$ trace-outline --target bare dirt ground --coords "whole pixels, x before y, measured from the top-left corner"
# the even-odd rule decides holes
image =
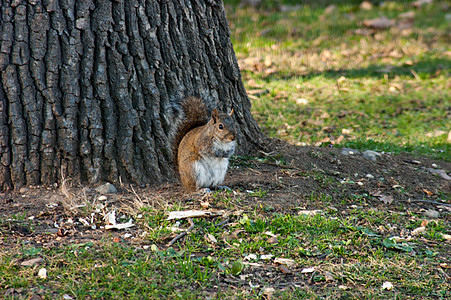
[[[210,201],[208,209],[230,209],[231,204],[234,209],[255,210],[285,213],[294,213],[298,210],[333,209],[345,215],[350,208],[389,210],[393,209],[408,210],[421,214],[430,209],[439,212],[441,218],[447,221],[451,221],[451,181],[447,174],[451,173],[451,163],[403,155],[379,154],[374,161],[364,158],[361,152],[332,148],[310,147],[296,147],[281,141],[273,140],[270,153],[260,153],[260,159],[237,158],[233,160],[224,184],[234,190],[232,204]],[[118,186],[118,193],[110,194],[104,202],[98,200],[101,195],[95,191],[95,187],[77,187],[63,188],[35,187],[23,188],[19,191],[0,194],[0,220],[17,220],[13,222],[0,222],[1,235],[8,234],[17,236],[17,243],[25,239],[55,245],[66,240],[100,239],[106,236],[112,237],[121,234],[105,230],[102,225],[103,220],[98,219],[90,212],[114,208],[118,210],[118,216],[122,213],[126,215],[142,207],[167,207],[172,204],[179,204],[188,209],[202,209],[201,202],[206,197],[185,193],[179,183],[150,187],[134,187],[130,185]],[[83,226],[79,218],[85,219],[91,226]],[[138,226],[130,229],[138,232],[142,230]],[[11,246],[0,240],[0,246]],[[149,240],[141,239],[145,245]],[[30,231],[30,223],[34,229]]]

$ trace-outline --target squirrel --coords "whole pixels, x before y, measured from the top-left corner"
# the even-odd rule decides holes
[[[236,145],[236,133],[235,122],[232,117],[233,113],[233,108],[230,114],[219,113],[217,109],[213,109],[210,117],[206,105],[202,99],[192,96],[184,99],[181,104],[185,116],[177,130],[174,143],[174,158],[179,171],[182,184],[187,190],[192,191],[199,189],[219,186],[223,181],[228,167],[229,159],[234,152]]]

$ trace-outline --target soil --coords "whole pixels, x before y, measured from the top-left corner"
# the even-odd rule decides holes
[[[169,204],[180,204],[186,209],[203,209],[201,202],[210,202],[207,209],[257,211],[262,214],[277,212],[295,214],[300,210],[332,209],[345,217],[351,209],[406,210],[422,215],[428,210],[436,210],[448,225],[451,220],[451,182],[446,174],[451,175],[451,163],[404,155],[380,154],[375,161],[364,158],[361,152],[355,150],[345,155],[343,149],[320,147],[297,147],[278,140],[272,140],[267,152],[260,152],[257,159],[238,157],[233,159],[224,184],[232,190],[231,203],[225,203],[212,196],[186,193],[179,183],[145,187],[126,185],[116,185],[118,193],[105,195],[107,200],[97,200],[101,195],[91,186],[53,187],[27,187],[14,192],[0,194],[0,235],[9,235],[17,238],[0,239],[0,248],[20,246],[23,242],[48,247],[57,247],[64,244],[104,240],[111,240],[139,246],[148,245],[154,242],[139,237],[144,230],[140,225],[123,231],[104,230],[101,214],[89,214],[97,208],[101,211],[116,209],[118,219],[122,214],[135,216],[141,206],[165,207]],[[159,245],[160,249],[166,248],[173,235]],[[130,233],[133,238],[124,238],[124,232]],[[84,226],[80,218],[84,219],[90,226]],[[297,280],[286,275],[285,280]],[[444,170],[440,176],[437,170]],[[225,278],[223,284],[232,278]]]

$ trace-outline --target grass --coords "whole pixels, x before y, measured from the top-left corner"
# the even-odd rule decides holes
[[[167,237],[149,235],[147,239],[154,247],[144,247],[124,242],[113,242],[111,236],[105,236],[103,240],[55,247],[35,247],[26,243],[0,254],[0,288],[5,291],[15,289],[17,294],[5,295],[5,299],[27,298],[35,294],[45,298],[61,298],[64,294],[76,298],[143,299],[174,298],[193,299],[209,296],[215,298],[240,296],[252,299],[261,298],[261,287],[278,287],[275,297],[355,297],[362,296],[370,298],[403,297],[437,297],[446,298],[449,294],[446,276],[441,273],[438,264],[446,262],[446,254],[439,243],[447,229],[443,221],[438,221],[429,225],[425,233],[406,242],[395,242],[389,238],[409,228],[416,228],[421,225],[421,219],[410,213],[397,213],[356,210],[344,217],[337,212],[318,214],[314,216],[275,214],[262,218],[259,213],[238,214],[230,218],[229,226],[226,230],[205,219],[194,220],[195,229],[180,246],[180,251],[170,247],[159,251]],[[298,274],[294,280],[309,280],[314,284],[311,290],[295,289],[294,293],[284,290],[274,276],[255,276],[259,274],[281,273],[273,262],[275,258],[286,258],[294,260]],[[42,266],[24,267],[18,266],[18,260],[42,257],[49,277],[41,279],[35,275]],[[151,212],[143,211],[143,222],[152,226],[161,223],[161,218]],[[234,281],[234,285],[243,287],[237,293],[219,282],[226,277]],[[385,281],[391,282],[395,290],[380,290]],[[245,288],[250,280],[260,287],[254,291]],[[314,267],[315,273],[301,274],[299,270]],[[339,283],[339,287],[332,285],[326,289],[319,288],[328,283]],[[269,237],[275,235],[278,242],[270,242]],[[261,255],[273,255],[268,259],[263,259]],[[250,279],[240,280],[240,275]],[[254,258],[248,258],[250,254],[255,254]],[[21,289],[28,291],[21,294]]]
[[[443,237],[450,232],[449,218],[444,217],[425,224],[423,216],[402,205],[392,210],[374,210],[369,203],[371,195],[357,194],[335,198],[326,192],[301,195],[307,206],[322,210],[315,215],[298,214],[304,207],[289,208],[282,214],[264,200],[272,196],[263,186],[247,191],[219,191],[211,196],[212,207],[226,210],[226,216],[212,219],[194,219],[194,229],[170,248],[166,245],[181,230],[191,226],[187,221],[166,221],[167,211],[187,209],[181,201],[172,198],[166,205],[147,206],[142,201],[127,213],[126,221],[133,217],[140,231],[131,238],[124,238],[122,233],[105,233],[102,239],[88,239],[84,242],[44,235],[44,241],[25,238],[38,227],[25,211],[9,218],[0,218],[0,297],[7,299],[27,299],[38,296],[44,299],[271,299],[446,299],[451,297],[449,289],[449,243]],[[446,135],[449,131],[450,97],[450,72],[449,47],[451,27],[445,1],[435,1],[416,10],[413,26],[406,29],[392,28],[363,35],[355,34],[365,20],[384,15],[399,20],[399,14],[412,10],[410,1],[389,1],[368,11],[359,9],[360,1],[302,1],[302,6],[297,7],[298,1],[263,1],[260,8],[241,7],[237,1],[227,0],[226,5],[234,46],[241,68],[244,83],[253,103],[253,113],[266,133],[300,145],[329,145],[398,153],[405,152],[447,160],[451,157]],[[282,167],[287,164],[282,157],[266,155],[263,159],[235,156],[230,166],[254,167],[260,161]],[[345,178],[341,183],[327,173],[314,170],[301,173],[326,188],[334,184],[345,190],[352,180]],[[95,217],[99,226],[103,223],[92,204],[80,212],[86,220]],[[24,267],[19,263],[37,257],[44,258],[39,265]],[[260,204],[251,209],[240,204],[244,197]],[[293,260],[293,265],[284,267],[275,261],[281,258]],[[48,278],[38,278],[38,271],[45,266]],[[426,230],[416,235],[410,233],[424,224]],[[333,3],[337,7],[326,16],[325,8]],[[393,289],[382,289],[384,282],[392,283]],[[313,150],[308,154],[316,157],[322,154]],[[279,5],[290,5],[281,10]]]
[[[331,1],[337,6],[326,15],[324,2],[303,1],[301,6],[295,6],[282,11],[263,3],[262,8],[228,6],[228,17],[232,30],[232,40],[243,76],[243,80],[253,103],[253,114],[266,133],[299,145],[333,145],[398,153],[405,152],[447,160],[451,159],[450,144],[446,141],[450,122],[450,39],[451,24],[447,19],[446,1],[438,1],[414,10],[410,1],[388,1],[367,11],[359,8],[360,1]],[[363,21],[383,16],[393,19],[399,25],[402,21],[401,14],[412,10],[415,14],[413,21],[404,28],[394,25],[387,30],[371,31],[366,35],[357,34],[356,30],[364,30]]]

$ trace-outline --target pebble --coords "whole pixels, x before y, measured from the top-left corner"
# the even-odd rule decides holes
[[[374,176],[372,174],[368,174],[364,177],[371,179],[374,179]]]
[[[341,153],[343,155],[353,155],[361,153],[357,150],[348,148],[342,148]]]
[[[440,217],[440,213],[438,211],[431,209],[428,210],[423,213],[423,214],[425,217],[430,218],[438,218]]]
[[[98,193],[105,194],[115,194],[117,193],[117,189],[116,188],[113,184],[109,183],[106,183],[100,186],[95,189]]]
[[[381,156],[381,154],[375,151],[369,150],[367,150],[363,152],[363,156],[364,158],[372,161],[376,161],[377,159],[377,157]]]

